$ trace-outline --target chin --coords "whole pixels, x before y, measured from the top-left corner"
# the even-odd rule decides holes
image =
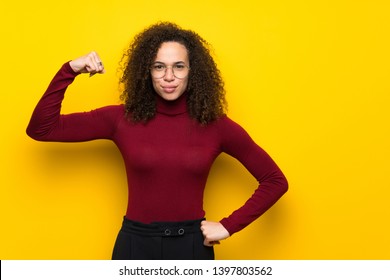
[[[169,94],[163,93],[165,94],[159,94],[161,98],[163,98],[165,100],[169,101],[173,101],[177,99],[182,95],[180,94],[181,95],[177,94]]]

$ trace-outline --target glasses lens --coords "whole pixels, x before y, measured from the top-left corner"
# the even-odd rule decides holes
[[[168,70],[169,72],[168,68],[171,68],[172,73],[176,78],[181,79],[185,78],[188,74],[189,72],[189,68],[187,65],[183,64],[177,64],[172,66],[168,66],[161,64],[155,64],[150,68],[151,74],[156,79],[163,78],[166,74]]]
[[[188,67],[186,65],[182,64],[177,64],[172,67],[173,73],[175,77],[180,79],[184,78],[188,75],[189,71]]]
[[[151,75],[155,78],[161,78],[165,75],[166,69],[165,65],[159,64],[155,64],[150,67]]]

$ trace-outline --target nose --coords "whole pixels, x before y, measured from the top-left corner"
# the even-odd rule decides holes
[[[169,81],[171,81],[175,79],[175,78],[172,67],[167,67],[165,72],[164,79],[164,80]]]

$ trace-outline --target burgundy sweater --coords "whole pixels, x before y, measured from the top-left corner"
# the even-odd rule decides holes
[[[212,164],[221,152],[225,152],[240,161],[259,182],[258,187],[244,205],[220,221],[231,235],[248,225],[273,205],[287,190],[287,180],[270,156],[253,141],[245,130],[226,116],[206,126],[202,126],[188,115],[185,93],[176,101],[166,101],[156,95],[157,101],[157,112],[155,117],[146,123],[132,123],[126,118],[123,105],[106,106],[89,112],[76,113],[64,115],[60,114],[62,101],[66,90],[78,74],[73,71],[68,63],[65,63],[55,76],[34,111],[27,129],[27,134],[34,139],[44,141],[77,142],[98,139],[110,139],[117,145],[124,159],[128,183],[128,204],[126,218],[145,223],[156,221],[179,221],[201,219],[206,215],[203,209],[203,196],[207,178]]]

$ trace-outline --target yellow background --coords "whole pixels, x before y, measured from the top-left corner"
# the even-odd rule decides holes
[[[289,179],[290,190],[273,208],[251,225],[216,247],[217,259],[390,259],[390,171],[389,91],[390,57],[390,6],[386,0],[270,1],[216,1],[208,0],[186,1],[69,1],[2,1],[0,9],[0,78],[1,161],[0,222],[0,259],[109,259],[125,211],[127,190],[124,166],[119,152],[111,142],[105,141],[72,144],[35,142],[25,135],[25,129],[35,105],[55,73],[63,63],[92,50],[99,51],[108,72],[89,79],[86,75],[78,78],[70,88],[63,106],[64,112],[82,111],[119,102],[117,66],[122,54],[134,34],[159,20],[169,20],[196,31],[214,46],[216,58],[226,83],[230,117],[242,125],[251,135],[278,163]],[[212,168],[206,192],[205,205],[208,218],[218,220],[242,204],[256,187],[256,182],[236,160],[222,154]]]

